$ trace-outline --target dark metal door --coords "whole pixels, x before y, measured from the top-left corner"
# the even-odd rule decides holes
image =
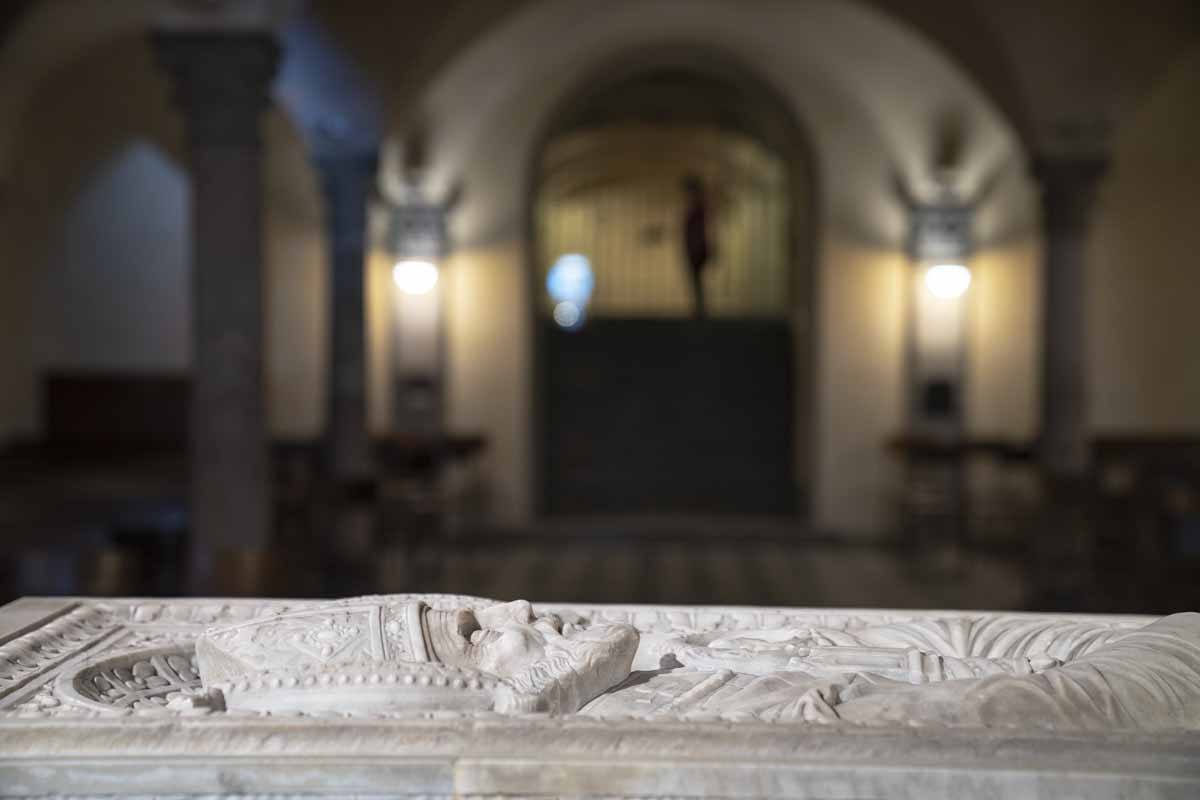
[[[544,507],[550,513],[689,513],[788,514],[796,512],[793,446],[792,334],[787,321],[775,320],[603,319],[574,332],[562,331],[548,320],[543,323]]]

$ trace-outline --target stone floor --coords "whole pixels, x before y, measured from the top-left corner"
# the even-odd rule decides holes
[[[680,526],[663,523],[630,528],[595,521],[588,525],[554,525],[527,531],[488,532],[413,546],[378,536],[378,529],[366,524],[359,537],[344,535],[338,548],[325,541],[294,542],[259,554],[261,563],[233,581],[223,581],[221,594],[291,597],[328,597],[391,592],[445,592],[569,602],[1025,610],[1112,613],[1156,613],[1200,609],[1200,571],[1195,560],[1185,563],[1124,558],[1106,561],[1069,553],[1048,560],[1031,547],[954,547],[838,540],[808,531],[762,525]],[[108,548],[72,553],[27,552],[0,565],[0,593],[5,601],[21,595],[187,595],[183,577],[189,572],[177,549]]]
[[[408,566],[398,554],[380,561],[381,582],[392,591],[439,591],[473,593],[502,598],[522,596],[572,602],[938,608],[1020,609],[1027,605],[1029,591],[1021,569],[1009,559],[979,555],[952,563],[918,565],[890,548],[817,543],[795,544],[744,542],[737,544],[706,542],[584,542],[564,544],[522,542],[510,546],[461,548],[446,552],[439,563],[421,554]]]

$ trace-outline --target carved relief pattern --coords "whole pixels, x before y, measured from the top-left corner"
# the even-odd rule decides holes
[[[139,601],[119,606],[116,615],[131,626],[149,625],[196,628],[196,635],[207,626],[235,624],[272,615],[308,609],[328,601],[289,600],[285,601],[253,599],[239,600],[203,600],[180,599],[160,602]],[[496,602],[490,599],[463,595],[436,595],[397,594],[387,596],[387,601],[398,604],[420,599],[437,608],[475,608],[484,607]]]
[[[44,800],[187,800],[312,800],[313,794],[243,794],[131,795],[45,795]],[[359,795],[321,794],[322,800],[384,800],[389,797],[398,800],[558,800],[558,795],[502,794],[465,794],[445,795],[390,793],[386,795]],[[693,800],[695,799],[677,795],[647,795],[577,794],[571,796],[583,800]],[[706,800],[728,800],[728,798],[705,795]],[[739,800],[764,800],[764,798],[743,798]]]
[[[107,606],[83,605],[53,620],[41,628],[18,637],[0,646],[0,698],[25,685],[54,666],[83,651],[117,628]]]
[[[167,602],[138,602],[122,607],[119,612],[120,619],[133,626],[150,625],[162,625],[201,628],[209,625],[237,623],[272,614],[281,613],[310,606],[312,602],[251,601],[233,602],[180,600]]]
[[[203,794],[103,795],[93,795],[55,795],[43,796],[43,800],[313,800],[313,794]],[[484,800],[484,796],[476,795],[440,795],[397,793],[391,793],[383,796],[372,795],[320,794],[321,800],[385,800],[385,798],[397,798],[397,800]],[[526,800],[527,796],[505,795],[489,795],[485,797],[497,800]]]
[[[193,630],[151,628],[147,629],[133,628],[126,628],[124,634],[114,641],[112,645],[104,649],[106,654],[130,650],[141,650],[160,647],[179,646],[191,647],[198,632]]]
[[[326,662],[378,657],[378,627],[371,618],[372,609],[364,607],[349,607],[336,616],[323,615],[319,625],[314,625],[311,616],[302,611],[283,614],[273,623],[239,626],[211,635],[224,649],[237,652],[253,669],[264,670],[271,666],[286,667],[302,659],[313,658]]]
[[[769,609],[732,609],[625,607],[596,607],[537,605],[537,611],[569,610],[590,618],[593,622],[631,624],[643,634],[687,635],[705,633],[782,629],[826,629],[853,632],[885,625],[907,628],[911,641],[904,645],[898,638],[896,646],[914,646],[964,657],[998,658],[1031,652],[1044,652],[1062,660],[1082,654],[1146,623],[1148,619],[1097,618],[1081,621],[1044,616],[1024,616],[1000,614],[972,614],[948,616],[931,616],[926,612],[839,612]]]
[[[58,716],[84,716],[89,714],[79,709],[74,709],[64,704],[56,695],[53,683],[48,683],[39,688],[37,693],[8,712],[0,714],[0,717],[31,718]],[[79,711],[77,715],[69,712]]]
[[[137,710],[155,706],[164,707],[174,697],[200,688],[201,683],[191,648],[177,647],[146,651],[93,663],[76,672],[68,673],[64,678],[78,697],[104,708]]]
[[[942,627],[938,635],[949,641],[952,636],[946,627],[951,621],[970,620],[979,626],[965,655],[1000,657],[1002,646],[1014,638],[1001,636],[1013,626],[1042,626],[1060,647],[1059,635],[1075,642],[1087,629],[1114,632],[1133,630],[1147,623],[1150,618],[1116,618],[1094,617],[1082,622],[1050,616],[989,613],[932,616],[926,611],[836,611],[812,609],[600,606],[537,603],[536,612],[563,612],[588,618],[595,623],[620,623],[633,625],[642,634],[669,634],[680,635],[709,632],[771,629],[791,627],[815,627],[849,631],[886,624],[913,623],[932,632],[934,627]],[[197,635],[207,626],[233,624],[276,614],[304,610],[325,601],[204,600],[183,599],[166,602],[138,602],[115,606],[114,615],[134,629],[144,626],[166,626]],[[489,599],[458,595],[435,596],[405,594],[388,596],[388,602],[402,603],[421,598],[436,608],[479,608],[495,602]],[[1087,643],[1088,650],[1102,643],[1094,640]]]
[[[3,716],[69,717],[101,713],[180,714],[167,706],[172,697],[200,689],[192,644],[208,625],[235,625],[225,636],[249,636],[274,665],[292,655],[337,662],[403,646],[387,633],[387,614],[373,619],[363,605],[346,605],[345,613],[316,627],[305,623],[314,601],[181,601],[82,606],[39,629],[0,647],[0,686],[26,683],[115,631],[122,621],[127,635],[116,638],[60,678],[58,691],[49,683]],[[541,605],[536,609],[590,618],[592,624],[625,623],[660,641],[793,629],[797,635],[832,645],[860,644],[933,653],[964,659],[1010,659],[1039,653],[1066,662],[1122,637],[1147,622],[1136,618],[1072,618],[994,614],[932,615],[920,612],[848,612],[778,609],[724,609],[616,606],[601,607]],[[769,689],[785,678],[730,674],[725,669],[708,679],[624,690],[631,699],[649,691],[658,695],[644,698],[645,716],[659,720],[755,720],[773,722],[816,722],[836,719],[828,710],[829,697],[818,689],[798,691],[777,687],[788,699],[767,707],[737,710],[736,697]],[[442,608],[477,607],[493,602],[482,598],[446,596],[431,601]],[[715,713],[705,708],[703,698],[709,690],[735,700]],[[401,711],[363,716],[385,719],[424,718],[427,712]],[[277,624],[240,627],[236,624],[282,613]],[[388,596],[387,608],[394,608],[416,596]],[[489,712],[462,712],[464,717],[487,716]],[[197,708],[191,712],[201,717],[209,712]],[[146,657],[147,648],[161,650]],[[137,650],[142,656],[123,656]]]

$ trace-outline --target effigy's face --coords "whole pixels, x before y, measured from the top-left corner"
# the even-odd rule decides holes
[[[447,625],[445,615],[431,616],[427,624],[446,628],[433,636],[438,659],[451,665],[472,667],[500,677],[510,677],[521,674],[540,662],[557,657],[586,659],[590,651],[603,650],[610,636],[608,629],[576,630],[564,625],[561,619],[552,614],[535,616],[529,603],[524,600],[494,605],[477,611],[462,609],[455,614],[452,625]]]
[[[476,670],[501,678],[519,695],[540,699],[548,708],[575,709],[626,678],[639,642],[637,632],[627,625],[574,625],[553,614],[535,616],[528,602],[516,601],[475,610],[461,609],[449,613],[430,611],[425,620],[435,659],[452,667]]]
[[[538,661],[546,658],[547,649],[554,637],[562,638],[560,634],[548,629],[549,626],[509,622],[496,627],[476,630],[471,634],[470,641],[475,647],[478,654],[476,666],[486,672],[503,676],[522,671]]]

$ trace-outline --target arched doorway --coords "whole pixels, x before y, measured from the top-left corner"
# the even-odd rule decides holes
[[[723,60],[666,50],[648,57],[627,59],[568,103],[548,131],[535,164],[531,216],[537,348],[541,510],[549,514],[794,514],[807,510],[811,413],[811,282],[813,181],[804,138],[781,103],[759,83]],[[700,318],[684,241],[693,195],[684,186],[701,185],[711,254],[700,278],[706,314]],[[586,303],[565,303],[552,272],[588,267],[592,286]]]

